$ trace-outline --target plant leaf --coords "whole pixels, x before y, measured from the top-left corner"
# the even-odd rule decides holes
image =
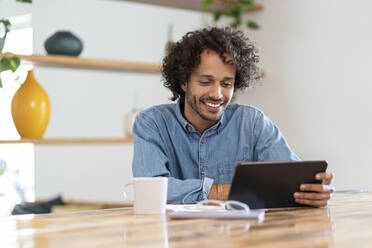
[[[11,24],[9,20],[7,19],[2,19],[1,18],[0,23],[2,23],[7,26],[11,26]]]
[[[235,21],[231,23],[230,22],[230,26],[235,29],[239,28],[238,27],[238,25],[236,21]]]
[[[3,56],[0,60],[0,73],[4,71],[11,70],[13,72],[15,72],[19,66],[20,64],[20,60],[19,58],[14,56],[10,58]]]
[[[20,59],[17,57],[13,56],[13,57],[9,59],[10,66],[10,70],[13,72],[15,72],[19,66],[20,64]]]
[[[2,86],[1,73],[0,74],[0,88],[4,87]]]
[[[4,55],[0,60],[0,72],[6,71],[11,69],[11,67],[10,62],[8,57],[7,59]]]
[[[247,23],[247,27],[251,28],[252,29],[259,29],[260,27],[256,22],[252,21],[248,21]]]
[[[231,16],[234,16],[232,17],[237,18],[241,16],[241,11],[240,7],[234,7],[233,9],[232,7],[230,14],[231,12]]]
[[[253,6],[254,2],[254,0],[239,0],[239,2],[243,5],[248,5]]]
[[[231,9],[231,14],[230,12],[232,19],[233,17],[233,22],[229,25],[234,28],[238,28],[241,24],[242,20],[241,19],[241,12],[239,7],[235,7]]]
[[[205,11],[209,11],[211,10],[212,0],[203,0],[202,3],[202,10]]]
[[[255,0],[220,0],[218,1],[226,5],[227,9],[221,10],[217,10],[213,11],[214,19],[215,23],[219,21],[223,16],[230,17],[232,18],[232,22],[230,24],[231,27],[236,29],[237,28],[241,26],[242,22],[242,13],[245,13],[246,11],[253,10],[254,6]],[[203,10],[206,10],[210,11],[213,3],[213,0],[202,0]],[[246,24],[247,27],[253,29],[258,29],[260,28],[258,24],[257,23],[252,21],[248,21]]]
[[[223,11],[221,10],[216,10],[216,12],[214,14],[214,22],[216,22],[220,19],[223,14]]]
[[[239,0],[240,5],[239,3],[238,7],[239,7],[241,12],[245,12],[253,9],[254,5],[254,0]]]
[[[18,2],[31,3],[32,3],[32,0],[15,0]]]

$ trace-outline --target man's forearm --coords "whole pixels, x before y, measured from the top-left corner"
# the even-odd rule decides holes
[[[208,199],[219,200],[227,200],[230,188],[230,184],[222,184],[221,191],[221,199],[219,199],[218,186],[218,184],[213,184],[210,191],[209,196],[208,194]]]

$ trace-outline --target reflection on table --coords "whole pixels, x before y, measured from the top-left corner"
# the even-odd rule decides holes
[[[202,247],[206,246],[217,247],[324,247],[332,246],[353,247],[372,246],[372,193],[361,193],[359,194],[334,194],[328,208],[306,208],[282,211],[269,211],[262,222],[255,220],[207,220],[203,219],[185,220],[168,220],[166,216],[154,215],[147,216],[141,215],[134,215],[131,208],[96,210],[61,214],[10,216],[0,218],[0,247]]]

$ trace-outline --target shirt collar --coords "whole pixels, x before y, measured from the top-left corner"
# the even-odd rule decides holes
[[[181,124],[185,131],[188,132],[192,130],[194,130],[194,129],[191,124],[189,124],[187,120],[184,118],[182,114],[180,101],[179,99],[176,105],[176,116],[178,120]]]
[[[195,129],[184,117],[181,110],[182,106],[181,105],[180,100],[178,100],[176,106],[176,116],[178,120],[181,124],[185,131],[188,132],[195,131]],[[211,130],[216,129],[219,134],[222,130],[225,118],[224,116],[225,114],[226,109],[225,109],[221,116],[221,117],[217,123],[208,129],[209,130]]]

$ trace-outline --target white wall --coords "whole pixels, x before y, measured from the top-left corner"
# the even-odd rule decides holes
[[[265,10],[252,16],[263,27],[257,32],[248,32],[261,48],[262,64],[267,74],[263,81],[263,86],[249,90],[238,98],[239,102],[252,104],[261,108],[281,129],[292,147],[302,159],[325,159],[329,161],[330,169],[336,173],[335,185],[337,189],[359,189],[372,190],[372,159],[370,155],[372,148],[372,102],[370,96],[372,92],[372,76],[370,72],[372,67],[372,18],[370,13],[372,2],[364,0],[349,1],[343,0],[315,0],[311,1],[301,0],[264,0]]]

